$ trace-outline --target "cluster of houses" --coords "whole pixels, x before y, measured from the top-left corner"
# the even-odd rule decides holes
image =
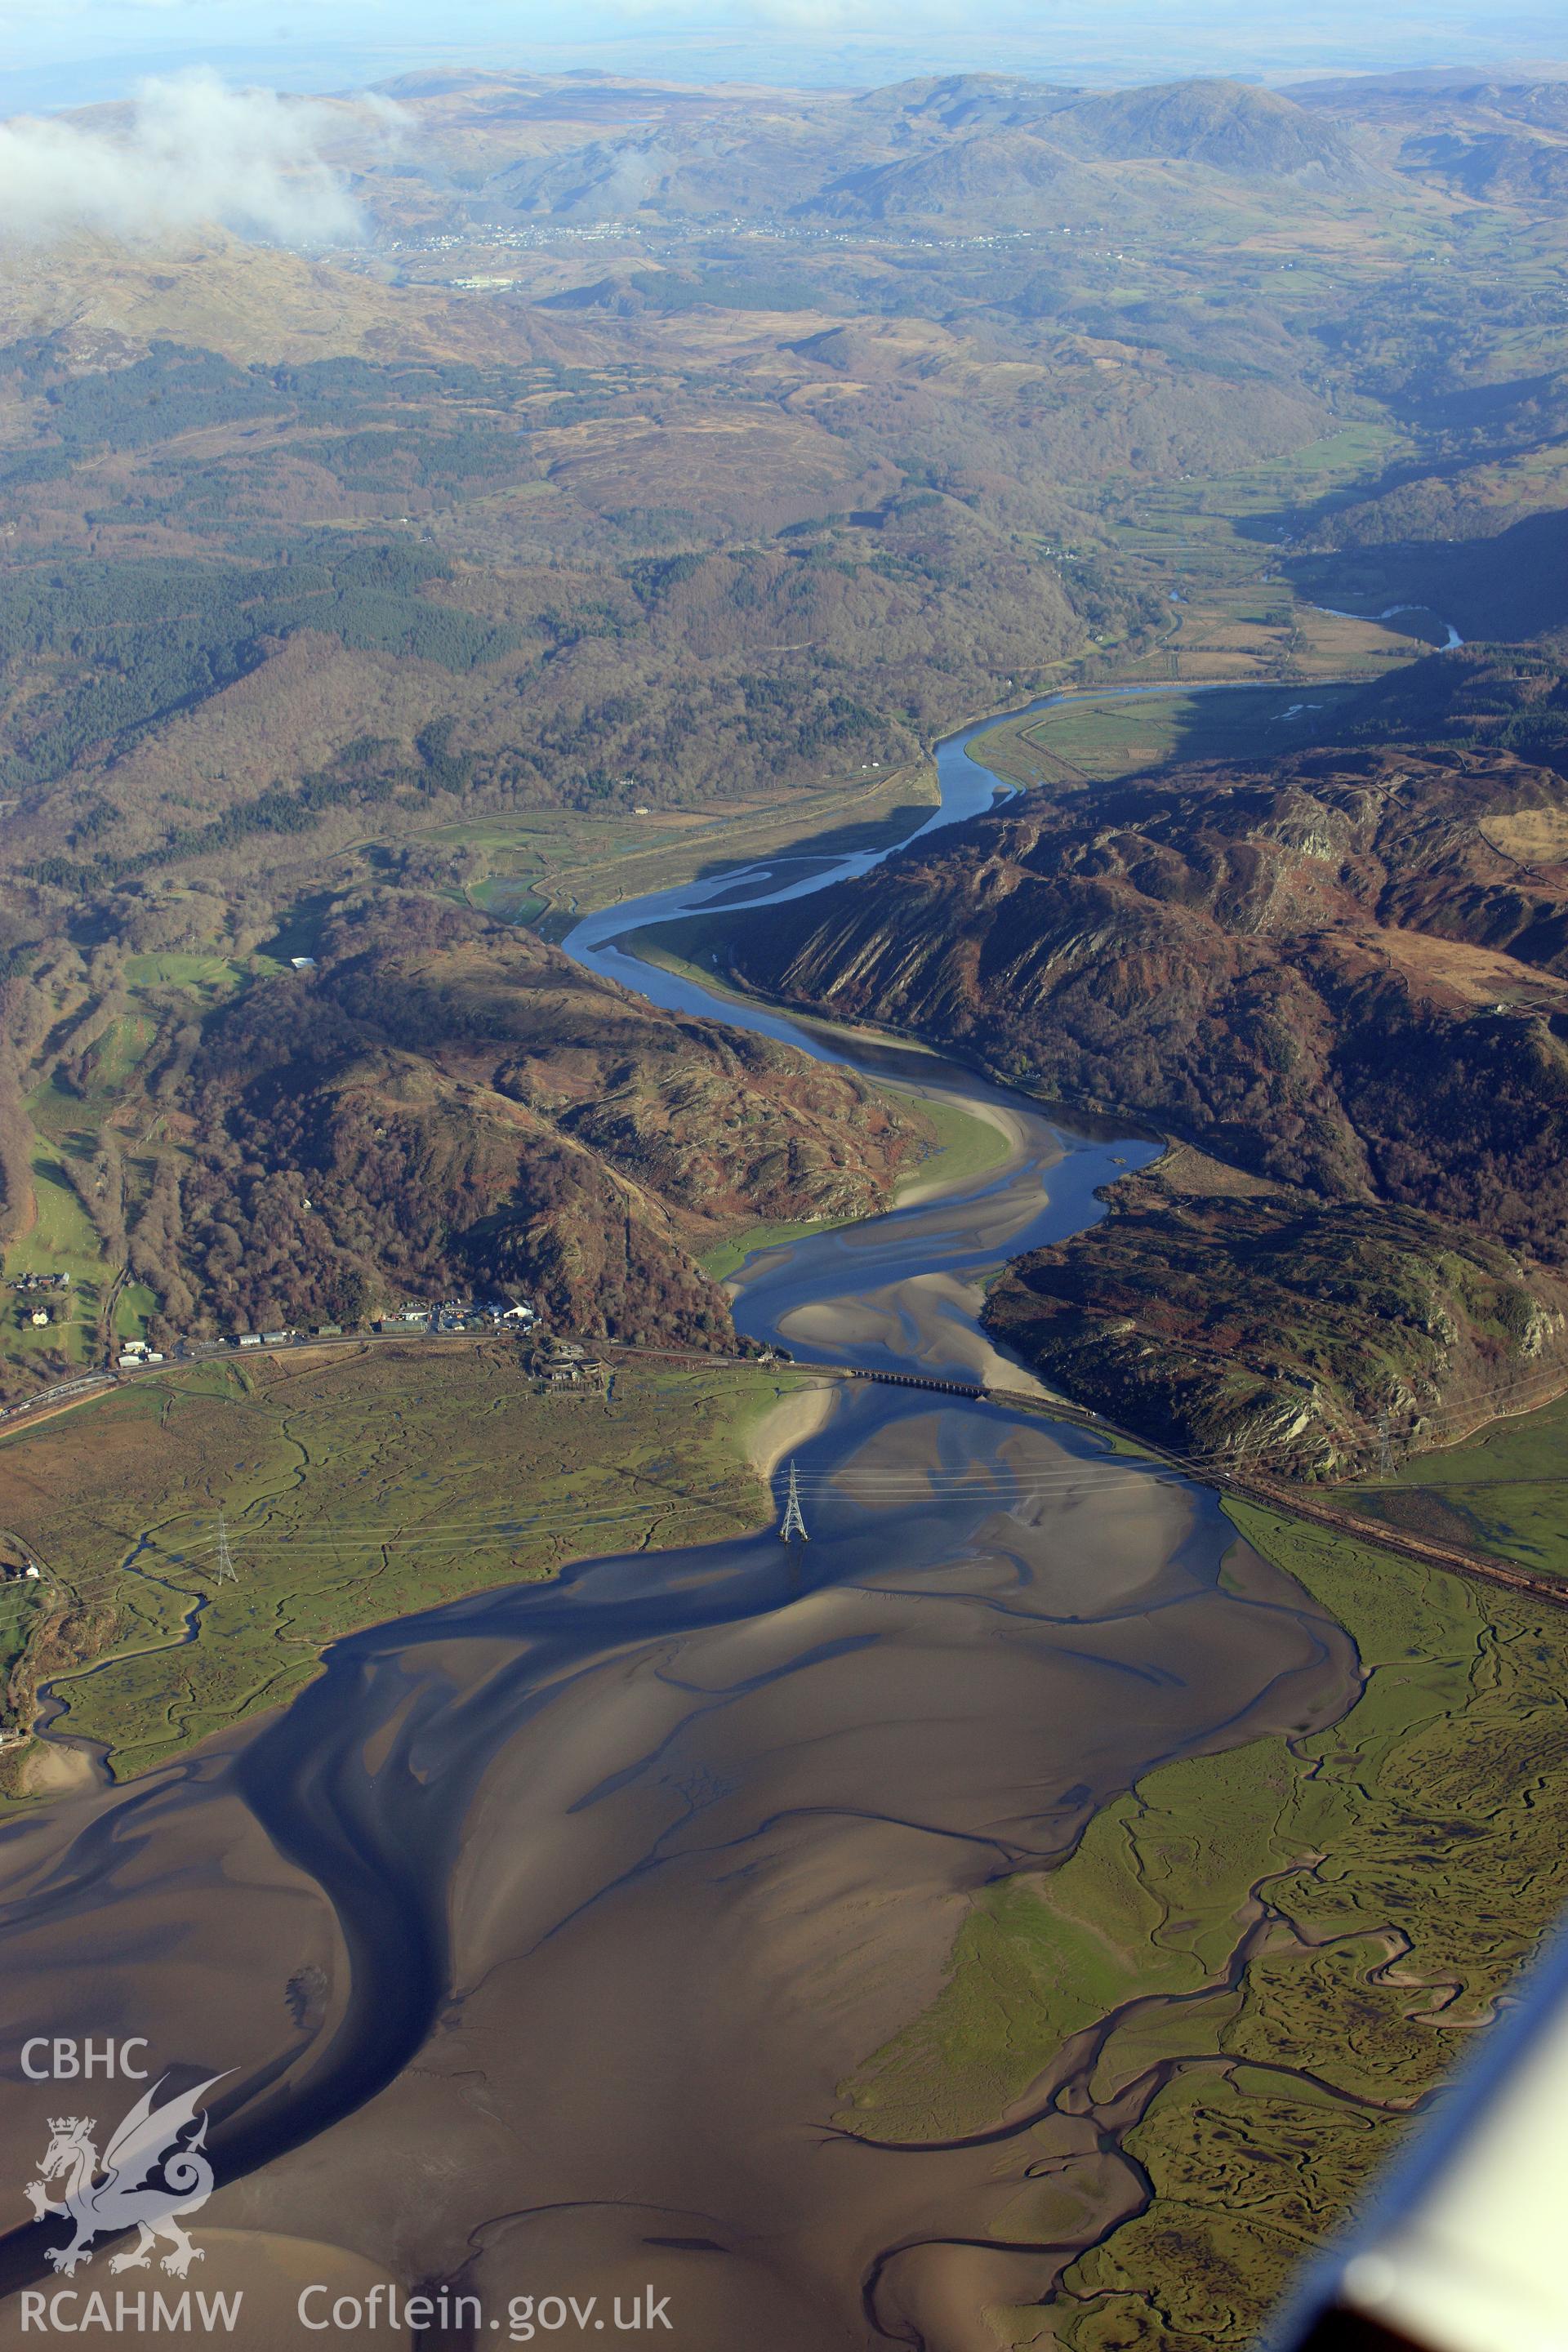
[[[531,1342],[524,1361],[529,1373],[550,1391],[603,1393],[609,1379],[605,1366],[577,1341],[543,1334],[536,1309],[526,1301],[465,1301],[451,1299],[435,1304],[410,1302],[375,1319],[372,1328],[383,1337],[472,1333],[488,1329],[527,1338]],[[231,1344],[243,1348],[279,1345],[310,1338],[328,1339],[344,1336],[340,1327],[327,1324],[310,1335],[295,1330],[239,1334]]]
[[[465,1302],[454,1299],[433,1304],[412,1302],[375,1319],[371,1328],[381,1336],[412,1336],[421,1333],[463,1333],[489,1328],[525,1331],[539,1319],[529,1303],[500,1300]],[[239,1348],[276,1346],[310,1338],[331,1339],[346,1337],[343,1326],[329,1322],[307,1333],[294,1328],[234,1335],[230,1344]]]
[[[528,1373],[552,1392],[604,1393],[609,1378],[606,1367],[577,1340],[544,1335],[536,1310],[527,1302],[495,1299],[484,1301],[447,1300],[437,1304],[409,1303],[376,1319],[372,1328],[383,1337],[484,1331],[510,1332],[530,1342],[524,1360]],[[309,1332],[293,1328],[233,1334],[227,1344],[240,1349],[275,1347],[348,1336],[341,1326],[327,1323]],[[118,1370],[132,1371],[163,1363],[165,1356],[142,1340],[127,1341],[117,1358]]]
[[[53,1319],[49,1299],[50,1295],[68,1294],[71,1277],[68,1273],[41,1272],[23,1274],[13,1280],[10,1287],[19,1295],[18,1318],[31,1328],[48,1328]]]
[[[383,1333],[414,1330],[461,1332],[489,1328],[528,1329],[537,1319],[535,1311],[530,1304],[493,1299],[486,1302],[448,1300],[433,1305],[412,1303],[377,1320],[373,1328]]]

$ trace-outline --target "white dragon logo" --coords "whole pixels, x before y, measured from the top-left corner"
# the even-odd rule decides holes
[[[76,2235],[68,2246],[49,2250],[47,2258],[56,2271],[73,2275],[79,2264],[90,2262],[92,2240],[134,2227],[140,2232],[137,2245],[110,2259],[111,2272],[147,2266],[156,2241],[168,2241],[172,2250],[162,2260],[162,2269],[182,2278],[204,2251],[192,2243],[178,2217],[197,2211],[213,2190],[215,2174],[204,2149],[206,2124],[201,2105],[221,2074],[154,2107],[163,2079],[152,2086],[123,2118],[100,2158],[90,2135],[97,2126],[90,2116],[50,2119],[51,2138],[40,2162],[40,2176],[25,2189],[37,2221],[58,2215],[73,2222]],[[45,2186],[66,2175],[64,2200],[51,2200]]]

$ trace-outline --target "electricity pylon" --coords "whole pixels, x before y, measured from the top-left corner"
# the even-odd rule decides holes
[[[238,1582],[231,1551],[225,1517],[220,1514],[217,1559],[214,1580],[215,1583],[228,1581]]]
[[[804,1540],[809,1540],[801,1509],[796,1465],[793,1457],[790,1461],[786,1507],[780,1531],[782,1540],[787,1544],[796,1534]]]

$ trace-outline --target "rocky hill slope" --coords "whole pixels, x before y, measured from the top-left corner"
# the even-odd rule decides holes
[[[1502,1408],[1534,1402],[1568,1375],[1568,1276],[1518,1260],[1473,1232],[1402,1209],[1321,1201],[1294,1189],[1258,1185],[1238,1198],[1221,1170],[1180,1147],[1169,1163],[1112,1187],[1105,1223],[1022,1259],[990,1296],[988,1327],[1066,1394],[1187,1454],[1267,1461],[1274,1469],[1311,1477],[1352,1473],[1378,1460],[1384,1438],[1396,1453],[1458,1440]]]
[[[1492,1224],[1512,1240],[1556,1253],[1568,1229],[1568,1181],[1559,1173],[1568,1116],[1568,1057],[1558,1032],[1568,1005],[1568,868],[1533,859],[1522,846],[1568,817],[1568,784],[1505,755],[1462,753],[1447,759],[1329,752],[1299,757],[1268,778],[1204,770],[1057,801],[1037,793],[918,845],[863,881],[750,922],[731,950],[738,975],[790,1000],[888,1023],[960,1047],[1039,1092],[1155,1118],[1237,1164],[1334,1198],[1378,1198]]]
[[[885,1204],[899,1170],[921,1155],[922,1129],[866,1087],[770,1042],[668,1016],[582,971],[553,948],[439,901],[388,893],[350,900],[326,926],[315,971],[258,982],[202,1024],[168,1039],[152,1111],[170,1149],[116,1153],[131,1269],[160,1298],[159,1337],[361,1320],[402,1299],[525,1294],[558,1322],[581,1332],[719,1347],[734,1343],[725,1293],[696,1264],[700,1252],[759,1220],[787,1222],[867,1213]],[[91,1095],[89,1045],[76,1077]]]
[[[1503,751],[1415,755],[1376,750],[1304,754],[1268,774],[1204,769],[1060,799],[1037,793],[916,845],[862,882],[747,923],[728,946],[736,978],[788,1001],[921,1034],[1046,1097],[1140,1115],[1292,1195],[1290,1215],[1226,1210],[1198,1232],[1190,1213],[1122,1207],[1108,1224],[1021,1275],[1031,1299],[997,1294],[998,1328],[1026,1328],[1067,1388],[1102,1402],[1109,1381],[1140,1420],[1149,1375],[1136,1349],[1098,1350],[1092,1378],[1071,1318],[1091,1297],[1166,1299],[1173,1266],[1201,1257],[1217,1312],[1267,1297],[1284,1359],[1312,1368],[1311,1322],[1333,1292],[1325,1271],[1337,1250],[1361,1265],[1362,1305],[1397,1328],[1448,1333],[1418,1380],[1401,1342],[1383,1348],[1381,1370],[1351,1376],[1334,1415],[1318,1416],[1320,1468],[1346,1459],[1349,1427],[1393,1412],[1407,1443],[1433,1425],[1461,1354],[1471,1388],[1507,1384],[1559,1346],[1558,1273],[1568,1258],[1568,783]],[[1205,1436],[1213,1400],[1181,1415],[1168,1402],[1153,1415]],[[1412,1291],[1411,1261],[1449,1270]],[[1497,1307],[1497,1283],[1519,1298]]]

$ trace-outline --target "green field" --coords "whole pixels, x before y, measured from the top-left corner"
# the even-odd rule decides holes
[[[873,779],[795,789],[773,803],[753,802],[706,810],[654,809],[640,818],[619,807],[602,815],[569,810],[477,817],[432,828],[420,840],[455,860],[454,891],[500,920],[533,922],[548,908],[542,929],[563,929],[574,914],[687,880],[727,860],[747,860],[783,849],[846,848],[905,837],[938,798],[933,772],[923,769],[888,769]]]
[[[90,1076],[90,1095],[112,1101],[140,1066],[153,1045],[156,1032],[152,1019],[143,1013],[121,1014],[108,1027],[93,1051]]]
[[[4,1346],[5,1355],[26,1365],[57,1354],[71,1366],[98,1361],[98,1319],[104,1286],[113,1275],[104,1265],[99,1237],[68,1179],[60,1149],[41,1136],[30,1158],[35,1215],[26,1230],[5,1254],[3,1279],[6,1286],[0,1306],[5,1319]],[[69,1292],[42,1297],[8,1288],[22,1273],[66,1273],[71,1277]],[[47,1328],[35,1329],[28,1319],[35,1306],[47,1307],[52,1319]]]
[[[1283,688],[1240,686],[1203,692],[1181,689],[1124,700],[1086,693],[1065,701],[1032,721],[1011,720],[976,740],[971,753],[979,762],[1015,784],[1071,785],[1109,781],[1170,761],[1250,761],[1282,755],[1331,734],[1334,713],[1352,688],[1329,686]]]
[[[140,1282],[127,1281],[121,1287],[114,1302],[113,1328],[115,1336],[121,1339],[145,1339],[149,1320],[158,1312],[159,1303],[155,1293],[147,1286]]]
[[[5,1253],[2,1280],[7,1286],[24,1273],[64,1273],[71,1278],[68,1291],[45,1297],[5,1290],[0,1300],[0,1359],[34,1378],[103,1362],[107,1338],[142,1338],[159,1303],[147,1286],[127,1283],[114,1294],[110,1314],[104,1306],[120,1273],[83,1202],[121,1188],[123,1153],[132,1154],[153,1113],[136,1083],[160,1033],[154,1013],[135,1003],[179,993],[204,1011],[232,992],[247,977],[243,968],[217,956],[174,952],[133,955],[125,961],[133,1006],[110,1017],[67,1078],[58,1066],[26,1098],[34,1131],[31,1215]],[[35,1306],[48,1309],[49,1325],[36,1329],[29,1319]]]
[[[1153,2202],[1070,2267],[1058,2297],[1007,2315],[1004,2342],[1086,2351],[1185,2352],[1250,2345],[1285,2283],[1390,2153],[1408,2104],[1465,2053],[1468,2036],[1568,1899],[1568,1754],[1560,1737],[1561,1694],[1568,1675],[1568,1617],[1248,1506],[1227,1505],[1243,1535],[1295,1576],[1353,1634],[1367,1676],[1363,1697],[1331,1730],[1167,1764],[1100,1813],[1065,1866],[1003,1880],[979,1898],[954,1947],[947,1985],[934,2004],[846,2086],[842,2124],[877,2138],[938,2139],[990,2127],[1078,2030],[1115,2019],[1084,2089],[1093,2107],[1146,2084],[1123,2144],[1152,2181]],[[997,2146],[998,2174],[1016,2187],[993,2210],[998,2237],[1035,2242],[1069,2235],[1093,2208],[1097,2158],[1062,2158],[1052,2119]],[[1279,1926],[1231,1987],[1225,1975],[1264,1887]]]
[[[548,902],[536,892],[529,882],[513,877],[495,876],[469,887],[467,896],[470,903],[497,920],[512,923],[531,924],[544,911]]]
[[[1216,477],[1200,487],[1197,510],[1237,522],[1273,515],[1282,508],[1293,509],[1355,489],[1358,485],[1380,474],[1410,451],[1412,445],[1391,425],[1375,419],[1352,423],[1321,440],[1226,476]]]
[[[89,1053],[85,1082],[79,1089],[60,1084],[58,1072],[34,1091],[27,1103],[34,1123],[42,1136],[59,1145],[92,1139],[122,1103],[126,1090],[152,1048],[157,1032],[151,1016],[136,1011],[113,1018]]]
[[[177,990],[194,996],[205,1004],[216,1003],[248,977],[243,965],[219,954],[176,950],[134,954],[126,959],[126,978],[133,990]]]
[[[23,1654],[36,1622],[40,1590],[37,1582],[10,1579],[0,1583],[0,1689]],[[8,1711],[0,1704],[0,1723],[8,1720]]]
[[[321,1647],[347,1632],[487,1587],[543,1578],[576,1556],[717,1539],[762,1524],[769,1504],[746,1452],[756,1421],[800,1375],[748,1369],[616,1370],[609,1396],[547,1394],[525,1375],[510,1346],[424,1340],[416,1346],[215,1362],[137,1384],[0,1441],[0,1519],[44,1564],[44,1597],[68,1596],[70,1629],[51,1652],[47,1677],[69,1702],[66,1729],[106,1745],[117,1777],[131,1778],[220,1726],[285,1701],[315,1674]],[[214,1579],[219,1513],[228,1528],[238,1580]]]
[[[1475,1439],[1442,1452],[1417,1454],[1398,1466],[1390,1480],[1345,1489],[1356,1509],[1405,1530],[1481,1549],[1517,1560],[1535,1572],[1568,1576],[1568,1397],[1531,1414],[1495,1423]]]
[[[1285,544],[1300,530],[1304,514],[1373,485],[1411,446],[1388,425],[1357,422],[1323,439],[1234,473],[1113,488],[1091,500],[1089,485],[1081,485],[1084,502],[1099,508],[1098,539],[1082,545],[1042,543],[1042,552],[1059,561],[1069,586],[1080,564],[1108,559],[1125,585],[1138,588],[1167,608],[1167,625],[1135,653],[1115,631],[1102,631],[1090,656],[1062,669],[1088,692],[1100,684],[1226,680],[1294,686],[1375,675],[1424,651],[1432,625],[1413,614],[1409,621],[1345,620],[1319,612],[1282,569]],[[1063,781],[1063,772],[1053,768],[1016,781]],[[1183,751],[1185,757],[1230,756],[1228,747],[1217,752]]]

